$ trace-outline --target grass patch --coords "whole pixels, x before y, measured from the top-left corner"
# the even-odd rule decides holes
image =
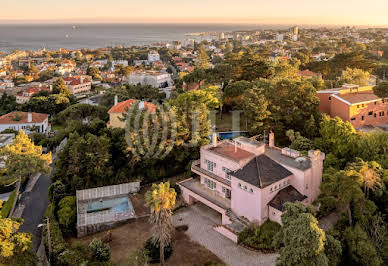
[[[233,118],[232,112],[226,112],[228,113],[223,113],[221,118],[219,113],[216,114],[216,129],[218,132],[231,131],[233,130],[233,121],[232,116]],[[245,131],[247,130],[246,124],[246,120],[244,118],[243,113],[240,113],[240,129],[238,130]]]
[[[1,213],[1,217],[6,218],[8,217],[12,207],[13,203],[16,199],[16,190],[14,190],[10,195],[8,199],[4,205],[2,206]]]

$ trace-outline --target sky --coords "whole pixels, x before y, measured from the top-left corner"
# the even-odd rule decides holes
[[[200,23],[248,23],[271,24],[307,24],[330,25],[369,25],[388,26],[388,0],[260,0],[122,0],[67,0],[63,1],[43,0],[0,0],[0,6],[1,14],[0,23],[28,22],[32,23],[75,22],[124,23],[128,22],[139,23]]]

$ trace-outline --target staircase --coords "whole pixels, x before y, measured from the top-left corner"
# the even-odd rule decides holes
[[[223,225],[238,235],[249,223],[249,222],[246,218],[237,216],[230,208],[228,210],[227,208],[226,214],[230,219],[231,220],[231,224]]]

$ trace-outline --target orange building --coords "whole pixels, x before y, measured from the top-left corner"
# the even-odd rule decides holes
[[[142,101],[138,101],[134,99],[130,99],[122,102],[118,102],[117,97],[118,96],[115,96],[114,105],[108,112],[110,117],[108,124],[109,127],[116,128],[125,128],[125,121],[121,120],[131,107],[131,106],[137,102],[139,103],[139,109],[143,109],[143,108],[147,109],[150,113],[155,113],[157,106],[154,104],[147,102]]]
[[[338,116],[345,121],[349,121],[356,129],[364,126],[377,126],[383,124],[388,124],[388,101],[377,97],[373,92],[373,86],[358,87],[357,85],[345,84],[342,88],[323,90],[317,92],[320,103],[319,110],[330,115],[332,117]]]

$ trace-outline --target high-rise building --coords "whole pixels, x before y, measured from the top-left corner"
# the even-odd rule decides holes
[[[299,31],[298,26],[295,26],[291,28],[290,29],[289,31],[291,35],[298,35]]]

